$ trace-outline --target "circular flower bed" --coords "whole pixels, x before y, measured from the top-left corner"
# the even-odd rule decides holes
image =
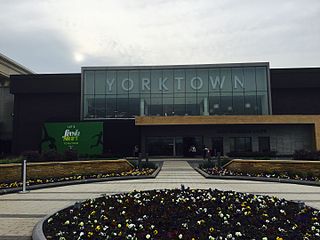
[[[227,169],[214,167],[215,168],[202,168],[202,170],[209,174],[219,176],[238,176],[257,177],[275,178],[288,179],[310,181],[320,182],[320,178],[315,176],[301,176],[297,174],[291,174],[287,172],[279,173],[253,173],[237,172],[231,171]]]
[[[78,203],[51,216],[43,224],[44,233],[47,239],[57,239],[61,240],[72,239],[194,239],[278,239],[320,239],[320,212],[304,205],[269,196],[264,196],[228,191],[191,189],[182,187],[181,189],[167,190],[155,190],[139,192],[135,191],[129,193],[106,196]]]
[[[151,175],[155,170],[156,169],[144,168],[140,170],[138,169],[134,169],[126,172],[116,173],[101,174],[81,175],[77,175],[65,177],[48,178],[44,179],[28,179],[27,182],[27,186],[35,185],[39,184],[43,184],[59,182],[70,181],[78,180],[91,179],[95,179],[104,178],[126,176],[142,176]],[[20,181],[14,181],[16,182],[12,182],[0,183],[0,189],[4,189],[22,187],[22,182]]]

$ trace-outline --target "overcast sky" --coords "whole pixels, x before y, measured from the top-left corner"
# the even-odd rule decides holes
[[[38,73],[65,72],[80,72],[81,66],[189,64],[268,61],[272,67],[291,67],[320,66],[320,0],[157,0],[0,0],[0,52]]]

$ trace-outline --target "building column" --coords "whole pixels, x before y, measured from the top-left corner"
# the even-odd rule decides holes
[[[205,97],[203,103],[203,115],[208,116],[209,114],[209,110],[208,97]]]
[[[140,101],[140,116],[144,116],[145,114],[145,104],[144,99],[141,98]]]

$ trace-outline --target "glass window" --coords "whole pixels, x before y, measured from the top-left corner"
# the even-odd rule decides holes
[[[186,101],[185,96],[183,93],[182,97],[178,97],[181,95],[175,95],[174,100],[174,115],[178,115],[182,116],[185,115],[186,111]]]
[[[105,118],[106,116],[106,100],[105,95],[95,95],[95,117],[98,118]]]
[[[246,92],[246,95],[244,97],[244,113],[247,115],[252,115],[257,114],[256,92],[255,91],[253,92]]]
[[[106,92],[106,72],[104,71],[96,71],[95,74],[95,94],[105,94]]]
[[[163,74],[162,79],[162,83],[163,93],[166,94],[173,94],[174,90],[173,72],[173,71],[174,70],[165,70],[161,73]]]
[[[208,70],[206,69],[199,69],[198,71],[197,69],[198,84],[201,85],[201,88],[197,91],[203,93],[207,93],[209,92],[208,83],[209,78],[208,75]]]
[[[184,70],[174,70],[174,84],[175,94],[178,94],[185,93],[186,89],[186,85],[185,72]]]
[[[128,117],[130,117],[139,116],[140,114],[140,99],[139,94],[130,94],[129,103],[128,113]]]
[[[147,70],[142,70],[144,71],[140,71],[140,90],[142,94],[144,94],[149,93],[150,95],[151,89],[151,72]]]
[[[239,92],[239,94],[237,91],[235,94],[234,92],[233,99],[233,114],[238,115],[244,114],[245,110],[244,96],[243,93]]]
[[[129,79],[129,72],[127,71],[118,71],[117,74],[117,94],[128,94],[130,88],[131,90],[132,86]]]
[[[130,113],[129,106],[129,100],[128,95],[118,95],[117,98],[117,117],[120,118],[124,118],[129,116],[129,111]]]
[[[232,68],[232,82],[233,92],[244,92],[245,83],[244,76],[243,68]]]
[[[129,79],[127,83],[126,83],[130,89],[129,94],[139,93],[140,91],[140,83],[139,78],[140,80],[140,75],[139,71],[133,70],[135,71],[129,71]]]
[[[220,95],[215,95],[217,96],[210,96],[209,99],[209,114],[212,115],[217,115],[221,114],[221,108]]]
[[[85,74],[84,85],[84,94],[94,94],[94,71],[85,71],[84,76]]]
[[[162,93],[163,85],[162,83],[161,85],[162,77],[162,71],[160,70],[154,70],[152,71],[151,72],[151,91],[152,95],[153,93],[157,94]]]
[[[251,152],[252,150],[252,148],[251,137],[232,137],[234,138],[230,138],[230,151],[233,152]]]
[[[166,97],[163,98],[163,114],[166,116],[174,115],[173,99],[173,95],[167,94]]]
[[[270,137],[260,137],[258,138],[259,146],[259,152],[270,152]]]
[[[186,100],[186,115],[200,115],[200,107],[197,101],[197,95],[195,94],[188,94]]]
[[[109,118],[113,118],[117,116],[117,100],[116,95],[109,95],[106,99],[106,117]]]
[[[222,68],[220,72],[220,78],[221,92],[232,92],[233,87],[231,69],[229,68]]]
[[[210,69],[209,72],[209,87],[209,92],[212,92],[216,94],[216,92],[220,92],[223,87],[224,87],[225,81],[225,76],[221,76],[220,71],[220,69]]]
[[[267,91],[267,75],[266,68],[264,67],[256,67],[256,76],[257,90],[260,91],[262,90]]]
[[[255,77],[256,79],[255,72],[255,68],[251,67],[252,68],[244,68],[244,72],[245,82],[244,87],[246,92],[249,91],[256,91],[256,82]]]
[[[150,110],[150,115],[155,116],[162,116],[163,114],[162,96],[161,94],[152,94]]]
[[[220,104],[221,102],[221,114],[225,115],[229,115],[233,114],[233,102],[232,93],[230,92],[226,92],[221,96],[220,100],[221,98]]]
[[[87,118],[94,118],[95,116],[95,108],[94,95],[84,95],[84,116]]]
[[[269,99],[267,78],[268,68],[263,66],[259,67],[231,67],[195,68],[177,69],[160,68],[146,70],[132,69],[108,70],[110,69],[89,70],[85,69],[83,72],[83,113],[85,118],[105,117],[132,117],[138,114],[151,115],[218,115],[269,114]]]
[[[106,78],[107,76],[106,85],[106,93],[109,94],[116,94],[116,90],[117,86],[116,81],[117,77],[117,73],[114,71],[107,71]]]

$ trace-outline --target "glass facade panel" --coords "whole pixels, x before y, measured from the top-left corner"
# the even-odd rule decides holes
[[[235,138],[231,138],[230,145],[230,151],[233,152],[251,152],[252,150],[252,148],[251,137],[233,137]]]
[[[268,64],[251,64],[229,65],[227,64],[220,67],[218,65],[190,66],[182,67],[176,66],[124,68],[98,68],[90,67],[82,69],[82,102],[83,118],[132,118],[137,115],[156,116],[187,115],[250,115],[269,114]]]
[[[104,71],[96,71],[94,75],[95,79],[95,94],[105,94],[106,92],[106,85],[105,87],[106,83],[105,84],[106,80],[106,72]]]

